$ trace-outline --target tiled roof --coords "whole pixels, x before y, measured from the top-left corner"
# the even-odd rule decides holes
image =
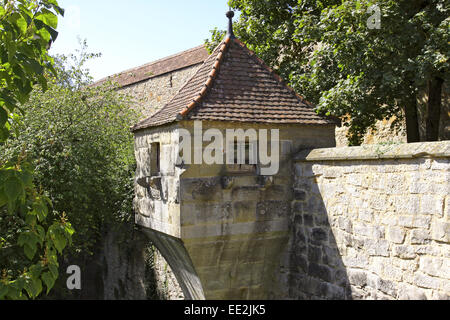
[[[203,63],[209,55],[204,45],[201,45],[196,47],[179,53],[138,67],[124,71],[119,73],[102,79],[94,83],[92,86],[101,84],[108,80],[112,80],[122,87],[146,80],[156,76],[187,67],[198,64]]]
[[[322,125],[335,124],[333,120],[317,115],[312,105],[296,93],[289,87],[251,51],[241,42],[237,39],[229,37],[220,44],[194,75],[178,92],[169,103],[152,116],[136,124],[132,129],[133,131],[149,127],[165,124],[182,119],[197,120],[253,122],[270,123],[288,123]]]

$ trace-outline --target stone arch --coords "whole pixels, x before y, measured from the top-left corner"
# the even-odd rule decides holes
[[[205,297],[202,285],[189,255],[181,240],[163,233],[143,227],[142,230],[144,233],[151,241],[161,254],[164,259],[166,260],[173,272],[183,293],[186,300],[204,300]]]

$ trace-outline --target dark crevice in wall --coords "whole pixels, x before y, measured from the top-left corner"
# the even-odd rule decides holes
[[[326,208],[314,178],[298,177],[294,185],[294,200],[292,204],[292,219],[291,238],[289,252],[289,299],[352,299],[349,280],[330,225]],[[309,166],[306,170],[313,170]]]

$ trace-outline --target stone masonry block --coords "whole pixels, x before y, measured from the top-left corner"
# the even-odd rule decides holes
[[[388,230],[387,235],[387,239],[392,242],[399,244],[403,243],[405,238],[406,233],[405,229],[398,227],[389,227]]]
[[[423,244],[428,243],[431,239],[431,235],[429,230],[421,229],[413,229],[415,230],[411,230],[411,244]]]
[[[436,278],[420,273],[416,272],[414,278],[414,284],[420,287],[434,289],[439,289],[440,287],[440,280]]]
[[[448,222],[434,221],[432,224],[432,239],[435,240],[450,243],[450,223]]]
[[[426,214],[442,216],[443,214],[443,204],[444,198],[441,196],[437,197],[433,195],[423,195],[421,199],[420,213],[422,214]]]
[[[441,258],[435,257],[430,257],[424,256],[426,257],[421,257],[420,261],[419,270],[428,275],[445,279],[450,279],[450,259]]]
[[[359,287],[363,287],[367,285],[367,273],[364,271],[356,269],[348,269],[347,272],[348,279],[351,285],[357,286]]]

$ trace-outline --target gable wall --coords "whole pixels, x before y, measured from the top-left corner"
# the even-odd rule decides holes
[[[163,107],[177,92],[194,74],[202,64],[198,64],[189,67],[177,70],[148,79],[144,81],[135,83],[119,89],[119,92],[127,94],[131,96],[140,115],[139,120],[142,120],[150,116]]]

